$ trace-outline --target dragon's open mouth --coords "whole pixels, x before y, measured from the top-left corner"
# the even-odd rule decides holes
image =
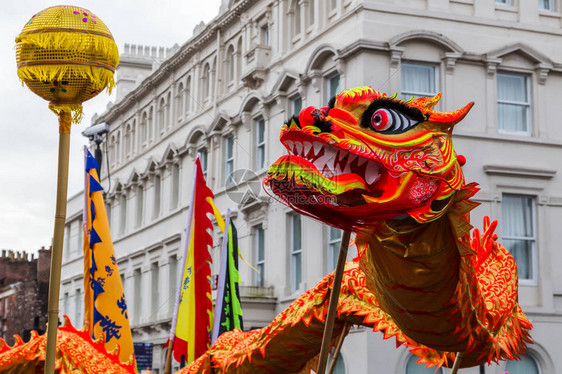
[[[376,185],[384,171],[383,167],[377,162],[352,152],[354,146],[350,144],[348,149],[345,145],[338,144],[337,147],[324,142],[318,138],[298,132],[293,133],[287,132],[281,140],[291,154],[281,157],[271,167],[268,174],[268,181],[275,180],[277,187],[284,190],[284,195],[289,196],[294,195],[307,196],[320,195],[328,199],[332,205],[347,206],[355,206],[365,203],[364,195],[375,197],[380,196],[383,192],[376,189]]]

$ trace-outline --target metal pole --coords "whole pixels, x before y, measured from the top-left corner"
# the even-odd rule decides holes
[[[70,140],[71,117],[70,113],[63,112],[59,116],[59,139],[58,162],[57,188],[56,203],[55,220],[53,240],[53,247],[51,255],[51,261],[48,302],[48,315],[47,338],[46,357],[44,371],[45,374],[53,374],[55,365],[56,345],[58,322],[62,255],[66,214]]]
[[[457,374],[458,371],[464,354],[463,352],[458,352],[455,359],[451,372],[451,374]]]
[[[336,270],[334,276],[330,298],[328,313],[325,325],[324,330],[320,354],[318,366],[317,374],[324,374],[326,369],[326,365],[332,338],[333,329],[337,308],[344,268],[348,250],[351,232],[347,231],[344,231],[342,237]]]

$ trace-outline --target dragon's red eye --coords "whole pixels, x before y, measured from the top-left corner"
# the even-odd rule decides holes
[[[384,131],[390,128],[393,122],[393,118],[387,109],[379,109],[372,114],[371,121],[371,126],[373,130],[378,131]]]

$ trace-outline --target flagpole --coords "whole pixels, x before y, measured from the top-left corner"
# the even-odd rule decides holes
[[[47,336],[46,355],[44,373],[49,374],[54,374],[55,364],[56,344],[58,324],[62,253],[63,249],[65,222],[66,217],[68,180],[71,119],[71,114],[67,112],[61,112],[59,116],[59,139],[58,162],[57,188],[54,231],[53,238],[53,247],[51,255],[51,263],[49,284],[48,305],[48,315]]]
[[[230,217],[231,213],[230,209],[227,209],[223,239],[221,251],[221,263],[219,273],[218,287],[216,300],[214,314],[215,317],[213,327],[211,338],[211,345],[218,339],[221,320],[221,301],[223,300],[225,291],[225,285],[224,283],[227,271],[229,253],[228,246],[228,241],[230,229]]]
[[[188,221],[185,234],[184,251],[182,260],[181,275],[178,280],[176,292],[176,296],[173,316],[168,344],[164,374],[170,374],[171,370],[172,358],[173,345],[175,337],[175,330],[177,322],[178,309],[181,295],[181,287],[186,264],[191,232],[193,213],[193,209],[195,198],[195,192],[197,177],[197,162],[196,164],[192,188],[192,196],[189,211]]]
[[[351,326],[349,323],[345,323],[343,331],[341,335],[335,348],[334,354],[333,355],[332,360],[328,369],[328,374],[333,374],[333,372],[337,363],[338,356],[341,350],[345,338],[349,332]]]
[[[350,239],[351,231],[344,231],[341,240],[337,265],[333,280],[328,313],[325,324],[319,360],[317,374],[324,374],[326,369],[326,365],[332,338],[333,329],[337,308],[343,275]]]
[[[453,366],[451,372],[451,374],[457,374],[458,371],[462,360],[464,355],[464,353],[462,352],[457,352]]]

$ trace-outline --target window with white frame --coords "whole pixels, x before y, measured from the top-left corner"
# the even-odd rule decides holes
[[[152,286],[151,293],[151,320],[156,320],[159,307],[159,296],[160,292],[159,287],[159,264],[156,262],[151,264],[151,288]]]
[[[419,358],[416,356],[410,354],[408,359],[406,363],[405,374],[443,374],[443,370],[444,369],[440,368],[436,370],[433,368],[425,368],[425,364],[421,364],[416,362]]]
[[[260,272],[254,274],[254,285],[258,287],[264,287],[265,269],[265,234],[264,230],[262,226],[258,226],[254,228],[254,267]]]
[[[329,226],[328,227],[328,262],[327,260],[328,271],[334,270],[336,266],[339,254],[340,242],[341,244],[342,230]]]
[[[169,295],[174,295],[168,298],[168,314],[172,314],[174,309],[175,303],[175,299],[177,291],[178,269],[178,260],[176,256],[171,256],[168,260],[168,267]]]
[[[67,292],[65,292],[63,298],[63,306],[62,313],[66,315],[70,315],[69,308],[70,308],[69,299],[69,293]],[[5,310],[8,308],[5,308],[4,312],[6,316],[8,314],[8,310]],[[6,303],[6,307],[8,304],[9,303]],[[3,300],[7,300],[7,297],[6,299]]]
[[[539,9],[542,10],[551,11],[555,11],[555,1],[553,0],[539,0]]]
[[[142,300],[143,289],[142,282],[142,273],[140,268],[136,268],[133,273],[134,292],[133,315],[133,322],[138,324],[141,320],[142,308],[143,303]]]
[[[502,243],[505,247],[513,256],[517,264],[519,281],[535,281],[537,277],[536,271],[536,246],[535,223],[535,206],[534,197],[526,195],[508,194],[502,194],[502,219],[501,223],[502,231]]]
[[[427,97],[434,96],[439,91],[437,69],[436,65],[414,63],[402,62],[401,67],[401,100],[408,100],[412,98]]]
[[[161,200],[161,178],[159,175],[155,175],[154,178],[153,189],[154,193],[153,208],[153,219],[154,219],[158,218],[160,214]]]
[[[230,177],[234,170],[234,139],[232,135],[231,135],[225,138],[225,172],[224,177],[225,175],[225,182]]]
[[[336,10],[337,8],[337,0],[330,0],[328,1],[329,11],[331,12]]]
[[[300,35],[301,31],[301,5],[300,5],[298,0],[293,0],[291,10],[292,15],[292,19],[293,37]]]
[[[270,39],[269,26],[266,24],[265,24],[260,27],[260,43],[265,46],[269,46],[270,44]]]
[[[314,25],[315,21],[315,13],[316,15],[315,8],[315,1],[317,0],[310,0],[309,2],[308,21],[308,25],[310,26]]]
[[[299,290],[302,279],[302,231],[301,216],[298,214],[289,214],[290,244],[290,272],[291,292],[295,292]]]
[[[188,77],[186,85],[184,92],[184,101],[185,113],[189,113],[191,110],[191,77]]]
[[[207,179],[208,165],[208,153],[206,148],[203,148],[198,150],[201,166],[204,178]]]
[[[144,207],[144,189],[142,185],[138,185],[137,187],[136,196],[136,227],[140,227],[142,225],[144,212],[143,213]]]
[[[235,53],[234,46],[230,45],[226,54],[226,72],[227,78],[226,80],[229,85],[233,82],[234,82],[235,76]]]
[[[80,253],[83,248],[83,222],[81,218],[77,220],[77,225],[78,229],[77,236],[77,252]]]
[[[256,146],[255,153],[255,165],[257,171],[262,170],[265,166],[265,121],[262,117],[256,120],[255,125]]]
[[[539,365],[535,359],[529,355],[521,356],[521,359],[516,361],[515,360],[507,361],[505,367],[505,371],[510,374],[540,374]]]
[[[83,310],[82,301],[83,297],[84,297],[80,289],[79,288],[75,290],[75,318],[74,320],[77,326],[79,326],[83,324],[82,317],[82,308]]]
[[[497,72],[497,96],[498,130],[504,132],[530,135],[531,130],[530,125],[530,101],[529,78],[527,75],[511,73]]]
[[[346,368],[344,360],[340,352],[338,354],[334,368],[332,372],[330,373],[335,374],[346,374]],[[331,362],[333,359],[333,357],[331,353],[328,358],[327,364],[329,368],[331,366]]]
[[[327,101],[338,94],[341,89],[340,88],[340,77],[339,73],[335,73],[326,77],[326,92],[328,95],[326,102]]]
[[[127,214],[127,197],[124,192],[121,194],[120,201],[120,234],[124,234],[126,230]]]
[[[180,169],[179,165],[174,163],[172,166],[171,171],[172,177],[171,184],[171,190],[170,209],[174,209],[177,208],[179,202],[180,182]]]
[[[495,0],[495,3],[498,4],[508,5],[512,5],[511,2],[513,0]]]
[[[175,117],[176,123],[180,121],[183,115],[185,110],[184,107],[184,88],[183,83],[178,84],[178,89],[176,93],[174,105],[175,105]]]
[[[296,96],[296,97],[291,98],[291,103],[290,114],[298,116],[300,112],[302,109],[302,99],[300,96]]]

